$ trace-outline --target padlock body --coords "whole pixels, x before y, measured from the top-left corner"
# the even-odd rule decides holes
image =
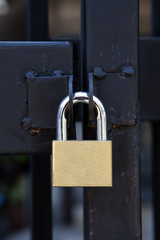
[[[52,141],[52,149],[53,179],[52,177],[53,186],[62,187],[112,187],[112,141]]]

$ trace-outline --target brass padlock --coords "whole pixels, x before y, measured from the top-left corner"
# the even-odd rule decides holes
[[[69,95],[60,104],[57,116],[57,141],[52,142],[53,173],[53,186],[74,187],[112,187],[112,141],[106,141],[107,137],[106,125],[106,114],[103,106],[99,99],[93,96],[93,100],[94,106],[97,111],[97,141],[81,141],[73,140],[67,141],[67,132],[66,117],[65,117],[69,102]],[[89,104],[89,100],[88,93],[84,92],[76,92],[73,97],[73,104],[81,102]]]

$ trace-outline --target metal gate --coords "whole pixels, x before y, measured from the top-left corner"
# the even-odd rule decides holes
[[[56,137],[56,115],[59,102],[68,94],[69,79],[73,79],[73,91],[88,91],[97,96],[103,102],[108,118],[108,136],[113,142],[113,188],[84,188],[84,240],[102,240],[111,239],[136,240],[141,239],[140,179],[139,157],[140,151],[140,119],[159,120],[160,116],[158,96],[159,86],[157,72],[160,47],[158,38],[144,38],[139,41],[138,28],[138,1],[132,0],[114,0],[110,1],[104,0],[81,0],[81,32],[80,39],[61,39],[54,41],[48,34],[47,0],[28,0],[27,19],[28,42],[0,42],[0,106],[2,114],[0,120],[0,154],[32,154],[31,160],[32,190],[32,239],[45,239],[50,240],[52,236],[51,224],[51,199],[50,166],[51,142]],[[84,139],[92,139],[96,138],[95,122],[94,117],[88,124],[88,109],[76,107],[74,120],[84,122]],[[158,168],[159,152],[158,148],[159,140],[159,122],[154,124],[155,129],[156,149],[155,174],[156,182],[159,183]],[[159,35],[158,14],[158,7],[154,7],[154,34]],[[159,203],[158,185],[155,185],[156,207],[158,209]],[[70,138],[74,137],[73,132],[74,128],[71,124],[69,131]],[[158,210],[155,223],[158,240]],[[93,76],[93,90],[89,79],[90,72]],[[92,119],[92,104],[89,109],[89,113]],[[155,6],[159,1],[154,0]],[[148,94],[153,91],[152,95]]]

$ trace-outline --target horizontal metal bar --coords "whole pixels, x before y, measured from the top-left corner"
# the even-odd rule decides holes
[[[51,81],[54,71],[61,69],[66,76],[72,73],[72,45],[67,41],[65,42],[0,42],[0,74],[1,78],[0,85],[0,107],[1,111],[0,126],[0,154],[26,154],[42,152],[47,153],[51,153],[51,140],[56,138],[56,114],[59,102],[67,94],[66,85],[67,77],[63,76],[60,79],[57,75],[54,78],[58,85],[56,85],[51,98],[58,99],[54,107],[48,104],[44,97],[50,98],[52,91],[51,87],[48,92],[44,87],[40,90],[46,90],[39,93],[41,85],[38,79],[45,85],[45,80],[50,82],[50,86],[54,87]],[[135,73],[129,76],[126,67],[121,66],[104,73],[104,78],[95,80],[95,95],[101,99],[105,106],[108,119],[108,126],[112,127],[117,126],[122,127],[136,124],[136,103],[133,101],[134,97],[134,81]],[[142,38],[140,41],[140,93],[140,113],[141,119],[157,120],[160,119],[159,82],[159,74],[160,38]],[[29,85],[26,80],[25,74],[31,70],[35,71],[40,75]],[[32,131],[24,131],[23,122],[25,118],[33,118],[33,126]],[[127,83],[130,94],[125,94],[125,88],[121,87],[121,92],[118,86],[125,86]],[[40,117],[42,103],[44,103],[44,108],[46,111],[42,118]],[[116,98],[112,100],[113,96],[111,93],[115,89],[116,93]],[[107,100],[110,93],[110,105]],[[30,123],[26,122],[25,128]],[[39,110],[37,107],[40,101]]]

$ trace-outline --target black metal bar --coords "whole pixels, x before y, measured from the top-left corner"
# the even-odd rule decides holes
[[[87,83],[86,78],[87,80],[86,65],[86,8],[85,6],[86,2],[85,0],[81,0],[81,68],[82,80],[82,84],[84,88],[85,89],[86,89],[86,85]]]
[[[159,18],[160,14],[160,1],[158,0],[152,0],[152,35],[155,36],[160,36],[160,16]]]
[[[32,240],[38,240],[43,239],[52,240],[52,215],[51,198],[50,165],[50,159],[49,155],[45,155],[37,157],[33,156],[31,160],[32,190]],[[28,0],[27,22],[27,40],[38,41],[44,41],[48,39],[48,0]],[[42,86],[37,80],[37,84],[33,84],[35,81],[30,81],[31,84],[29,84],[28,85],[28,102],[29,106],[28,111],[28,115],[31,115],[31,122],[35,116],[37,120],[38,109],[40,109],[40,112],[43,112],[42,107],[43,105],[45,110],[46,108],[45,99],[40,102],[41,96],[46,96],[46,92],[49,94],[47,90],[53,88],[50,86],[47,87],[46,85]],[[37,94],[37,89],[41,89],[42,93]],[[48,66],[44,66],[44,71],[48,71]],[[46,62],[45,52],[43,53],[44,57],[44,62]],[[40,124],[41,126],[42,117],[40,117]],[[64,71],[61,69],[55,69],[56,71],[59,70]],[[50,81],[51,85],[53,84],[53,81]],[[47,89],[44,92],[44,87]],[[49,117],[46,123],[48,124]],[[54,103],[54,98],[52,102]],[[46,63],[43,64],[46,65]]]
[[[140,39],[139,50],[139,63],[140,69],[139,73],[140,81],[140,118],[144,120],[159,120],[160,118],[160,113],[159,108],[160,110],[159,91],[160,85],[159,76],[159,72],[160,50],[160,37],[145,37],[147,38],[142,38]]]
[[[160,158],[160,151],[159,147],[160,141],[160,121],[154,122],[155,121],[152,122],[154,131],[153,133],[154,145],[154,151],[153,172],[153,177],[154,189],[153,193],[154,205],[154,221],[155,239],[158,240],[160,237],[159,223],[160,223],[159,219],[160,213],[160,195],[159,186],[160,178],[159,176],[160,166],[159,162]],[[154,107],[156,107],[157,115],[159,112],[159,106],[156,106],[157,102],[159,103],[160,102],[159,91],[158,92],[159,84],[159,80],[158,82],[159,74],[159,62],[157,58],[159,58],[160,39],[156,37],[160,37],[160,1],[156,0],[152,0],[152,34],[155,38],[155,39],[154,43],[158,43],[153,45],[153,41],[152,44],[152,48],[157,46],[157,51],[155,47],[154,53],[155,53],[154,57],[153,59],[151,54],[150,56],[150,60],[151,58],[153,63],[154,69],[154,71],[152,71],[152,75],[149,76],[153,76],[154,81],[153,83],[151,78],[149,82],[152,82],[153,86],[155,86],[153,93],[155,95],[154,102]],[[150,92],[150,89],[147,90]],[[157,119],[160,120],[160,118]]]
[[[51,197],[51,166],[50,157],[45,155],[38,155],[40,156],[35,156],[30,158],[31,164],[31,187],[32,191],[31,212],[31,226],[32,224],[31,230],[32,240],[52,240],[52,218]]]
[[[27,40],[38,41],[43,41],[48,40],[48,0],[27,0]]]
[[[158,240],[160,236],[160,228],[159,230],[160,222],[160,194],[159,187],[160,177],[159,173],[160,167],[160,148],[159,150],[160,142],[160,121],[154,121],[152,122],[153,126],[153,136],[154,144],[153,142],[154,150],[153,148],[154,152],[153,173],[153,194],[154,212],[154,231],[155,240]]]
[[[101,79],[97,78],[96,84],[95,93],[102,101],[106,109],[108,119],[109,137],[113,142],[113,188],[85,188],[85,240],[92,240],[121,239],[141,240],[140,199],[139,157],[139,133],[138,98],[138,1],[116,0],[111,1],[101,0],[90,0],[85,1],[86,23],[86,55],[87,73],[93,72],[95,68],[100,67],[105,73]],[[91,126],[87,134],[85,128],[85,139],[89,137],[93,139],[94,131]],[[88,90],[88,84],[85,80],[84,85],[85,90]]]
[[[73,193],[70,187],[65,188],[67,187],[63,188],[63,193],[62,208],[61,208],[63,216],[63,224],[67,225],[71,224],[72,220],[72,214],[73,198]]]

